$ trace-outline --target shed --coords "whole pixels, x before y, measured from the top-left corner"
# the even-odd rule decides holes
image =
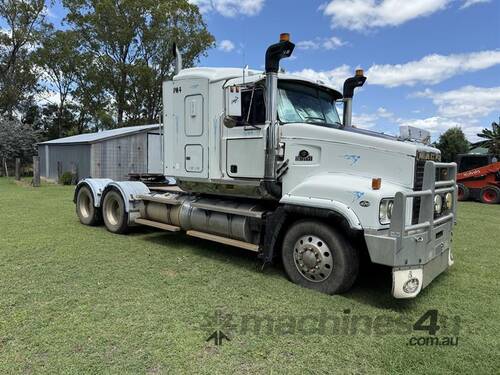
[[[78,179],[86,177],[101,178],[110,178],[116,180],[123,180],[128,178],[129,173],[162,173],[160,127],[156,124],[120,128],[93,133],[89,133],[52,140],[38,144],[38,152],[40,159],[40,174],[47,179],[57,180],[61,172],[76,170]]]

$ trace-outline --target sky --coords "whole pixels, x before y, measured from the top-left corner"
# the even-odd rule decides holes
[[[199,66],[245,67],[263,69],[265,51],[269,45],[278,41],[280,32],[288,32],[296,46],[293,57],[282,61],[285,71],[327,81],[340,90],[345,79],[353,75],[356,68],[363,68],[367,77],[366,85],[357,91],[353,103],[354,116],[353,123],[360,127],[398,135],[401,124],[415,126],[429,130],[435,138],[451,127],[460,126],[471,141],[477,140],[476,134],[493,121],[499,121],[500,111],[500,0],[187,0],[200,6],[209,30],[216,38],[216,44],[199,62]],[[48,16],[56,25],[66,14],[57,0],[48,10]]]
[[[367,77],[366,85],[354,96],[354,124],[364,128],[398,135],[400,125],[411,125],[430,130],[435,137],[452,126],[460,126],[470,140],[477,140],[476,133],[500,118],[500,0],[255,0],[189,0],[200,6],[210,32],[216,37],[217,45],[200,62],[200,66],[228,66],[243,67],[248,64],[251,68],[262,69],[266,47],[278,40],[280,32],[289,32],[296,47],[293,57],[281,63],[286,72],[298,73],[329,82],[340,89],[346,77],[353,75],[356,68],[363,68]]]

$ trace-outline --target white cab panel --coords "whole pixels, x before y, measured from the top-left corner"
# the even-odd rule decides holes
[[[206,180],[208,176],[209,146],[209,110],[208,106],[209,100],[209,83],[207,79],[191,79],[178,79],[164,83],[164,95],[165,151],[165,174],[174,177],[200,179]]]
[[[203,150],[202,146],[198,144],[192,145],[186,145],[184,154],[185,156],[185,168],[186,172],[193,173],[201,173],[204,169]]]
[[[265,161],[265,141],[263,137],[253,138],[247,137],[249,138],[233,138],[227,139],[227,159],[226,166],[228,175],[233,178],[263,178]]]
[[[184,103],[185,113],[185,135],[188,137],[199,137],[203,135],[204,128],[203,115],[204,110],[203,105],[203,96],[198,94],[185,97]]]

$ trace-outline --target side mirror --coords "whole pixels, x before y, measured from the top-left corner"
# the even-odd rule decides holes
[[[225,116],[223,122],[224,126],[228,128],[232,128],[236,126],[237,122],[235,119],[229,116]]]

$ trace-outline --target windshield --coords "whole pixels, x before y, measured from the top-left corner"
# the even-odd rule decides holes
[[[325,90],[299,83],[282,81],[279,85],[278,106],[278,114],[279,118],[282,123],[309,123],[324,126],[337,128],[341,127],[340,119],[336,109],[334,96],[329,93]]]

